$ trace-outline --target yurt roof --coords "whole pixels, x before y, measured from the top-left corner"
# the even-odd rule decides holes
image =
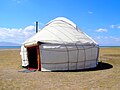
[[[24,44],[25,46],[30,45],[37,44],[39,42],[45,43],[58,44],[76,44],[85,45],[89,45],[94,44],[92,45],[98,44],[95,41],[83,32],[71,21],[63,17],[59,17],[55,19],[46,24],[44,28],[37,33],[29,39],[24,42]]]

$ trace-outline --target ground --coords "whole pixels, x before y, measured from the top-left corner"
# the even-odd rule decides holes
[[[21,59],[19,54],[20,50],[18,49],[0,50],[0,90],[119,90],[120,88],[120,48],[101,48],[100,51],[99,58],[99,62],[100,62],[98,67],[94,69],[84,70],[85,71],[66,72],[43,72],[39,71],[27,73],[17,72],[22,69],[21,64]]]

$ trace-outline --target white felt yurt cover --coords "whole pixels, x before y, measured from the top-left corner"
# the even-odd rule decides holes
[[[39,45],[40,49],[41,67],[41,71],[46,71],[63,70],[76,70],[81,69],[92,68],[97,66],[98,60],[99,47],[97,43],[91,38],[79,29],[74,23],[67,19],[63,17],[59,17],[51,21],[41,30],[36,34],[29,39],[24,42],[22,47],[21,50],[22,51],[21,54],[22,55],[26,56],[24,59],[22,56],[22,60],[27,61],[28,61],[26,52],[25,50],[23,54],[23,51],[25,47]],[[22,66],[26,66],[26,63],[25,65],[23,61],[22,63]],[[29,63],[28,64],[29,66]]]

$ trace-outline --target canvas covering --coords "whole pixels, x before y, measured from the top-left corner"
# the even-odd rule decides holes
[[[89,68],[96,67],[98,62],[99,47],[98,45],[94,40],[79,29],[74,23],[67,19],[62,17],[59,17],[49,22],[45,27],[32,37],[24,42],[23,44],[23,48],[30,46],[34,46],[39,44],[41,61],[41,71],[46,71],[63,70],[73,70],[84,69]],[[26,55],[26,56],[24,61],[28,61],[26,57],[27,57],[27,55],[25,51],[23,52],[22,50],[22,54]],[[21,65],[24,65],[24,62],[22,62],[23,64]],[[42,43],[40,44],[38,43]]]

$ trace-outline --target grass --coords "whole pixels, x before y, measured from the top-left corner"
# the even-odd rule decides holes
[[[17,72],[22,69],[21,64],[21,59],[19,54],[20,50],[19,49],[7,50],[0,50],[0,90],[62,90],[60,89],[67,90],[119,90],[120,86],[120,48],[101,48],[100,51],[99,59],[100,63],[102,61],[104,65],[102,65],[103,68],[101,69],[95,69],[82,71],[72,72],[40,72],[40,71],[29,73],[25,73]],[[107,68],[105,68],[107,65],[113,67]]]

